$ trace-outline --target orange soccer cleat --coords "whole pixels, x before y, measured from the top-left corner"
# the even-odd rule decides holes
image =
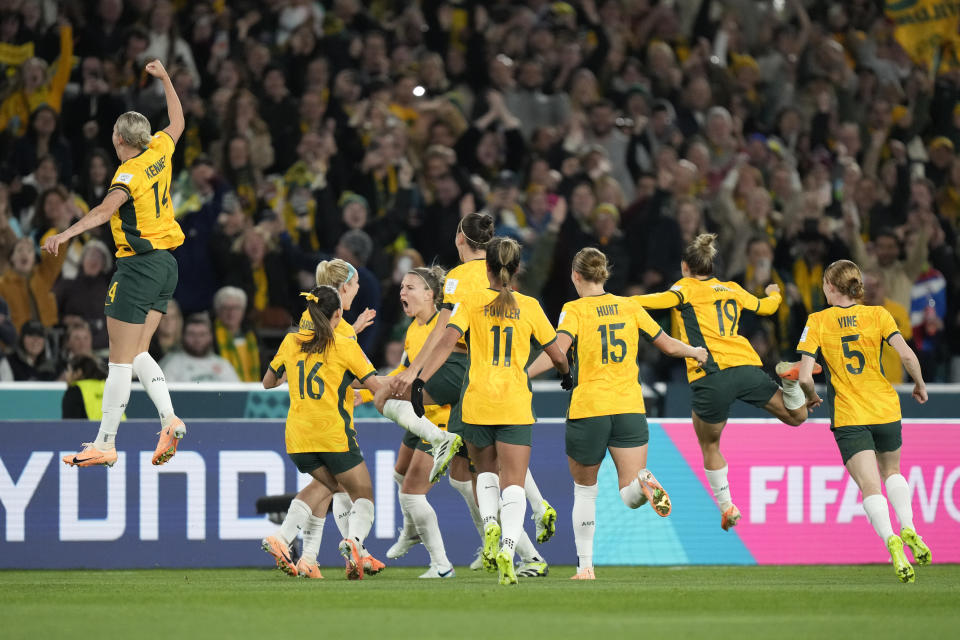
[[[385,569],[385,564],[375,558],[371,555],[362,556],[362,564],[365,575],[376,575]]]
[[[741,514],[739,510],[735,505],[731,504],[724,512],[723,510],[721,525],[722,529],[726,531],[735,526],[741,518]]]
[[[277,536],[270,536],[262,540],[261,549],[273,556],[279,569],[291,577],[296,577],[298,574],[298,566],[293,563],[288,546],[283,543]]]
[[[159,435],[160,437],[152,459],[152,465],[161,465],[170,460],[175,454],[179,442],[185,435],[186,427],[181,419],[174,417],[168,425],[162,429]]]
[[[310,579],[323,579],[320,569],[316,563],[310,563],[301,557],[296,566],[297,574],[302,577]]]
[[[94,447],[93,443],[82,443],[83,448],[79,453],[65,456],[61,459],[64,463],[71,466],[84,467],[99,465],[111,467],[117,462],[118,457],[115,448],[104,451]]]
[[[776,367],[776,372],[779,377],[783,379],[797,381],[799,377],[799,372],[800,362],[779,362]],[[812,373],[815,375],[822,373],[822,366],[815,363]]]
[[[671,501],[667,492],[648,469],[638,473],[641,489],[650,504],[658,515],[665,517],[669,515],[672,509]]]
[[[343,539],[339,546],[340,554],[345,558],[345,573],[348,580],[358,580],[362,579],[364,574],[363,563],[359,550],[359,546],[355,541],[348,539]]]

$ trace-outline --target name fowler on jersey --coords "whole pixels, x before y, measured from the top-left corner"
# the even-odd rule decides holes
[[[495,310],[490,307],[490,305],[488,305],[483,308],[484,317],[492,317],[504,319],[521,319],[520,308]]]

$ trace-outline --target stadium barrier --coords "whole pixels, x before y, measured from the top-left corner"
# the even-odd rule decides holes
[[[285,454],[282,421],[194,421],[175,459],[160,468],[150,465],[158,423],[133,420],[121,426],[118,464],[112,469],[75,469],[60,462],[97,429],[89,422],[0,422],[0,568],[112,568],[269,566],[270,560],[259,548],[259,539],[277,528],[254,510],[257,497],[294,491],[309,479],[297,472]],[[733,496],[744,516],[734,531],[724,533],[701,466],[700,452],[689,420],[651,421],[649,466],[671,493],[673,513],[662,519],[647,507],[631,511],[620,502],[615,471],[609,458],[601,465],[594,561],[599,565],[884,563],[887,554],[865,518],[857,489],[844,470],[828,427],[821,422],[794,429],[773,421],[734,421],[726,427],[723,441]],[[905,422],[903,470],[912,490],[916,526],[933,549],[935,562],[960,562],[960,421],[924,422]],[[559,513],[557,536],[539,548],[550,563],[571,565],[576,559],[570,520],[572,487],[565,458],[562,420],[543,420],[535,427],[532,469],[542,491]],[[375,485],[376,520],[367,543],[373,554],[384,559],[401,519],[391,472],[402,431],[387,421],[360,421],[356,427]],[[451,561],[460,566],[470,562],[480,541],[461,499],[444,480],[431,492]],[[336,527],[328,520],[319,560],[322,565],[338,564]],[[420,545],[394,564],[427,565],[427,553]]]

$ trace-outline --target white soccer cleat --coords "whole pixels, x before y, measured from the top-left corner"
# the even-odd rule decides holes
[[[476,571],[480,570],[484,568],[483,555],[483,546],[477,549],[475,558],[469,566],[471,571]]]
[[[420,535],[409,536],[405,535],[404,530],[400,528],[398,538],[394,544],[386,551],[386,556],[390,559],[395,559],[403,556],[413,547],[422,542]]]
[[[443,438],[441,442],[433,445],[432,452],[434,463],[430,476],[430,482],[435,483],[441,478],[446,471],[450,463],[462,444],[462,439],[459,435],[447,432],[443,432]]]
[[[426,572],[418,577],[422,579],[439,579],[454,578],[456,574],[453,566],[451,564],[449,567],[442,569],[436,566],[431,566]]]

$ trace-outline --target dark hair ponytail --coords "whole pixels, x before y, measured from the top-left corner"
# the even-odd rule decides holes
[[[328,346],[334,342],[334,332],[330,320],[333,314],[342,307],[339,294],[333,287],[326,285],[319,285],[303,296],[307,297],[307,308],[314,326],[313,335],[308,339],[301,342],[301,352],[312,354],[322,354]]]
[[[464,237],[471,250],[476,251],[486,250],[494,235],[495,223],[492,217],[485,213],[471,213],[461,219],[458,230]]]
[[[506,311],[517,308],[517,303],[511,287],[511,282],[519,267],[521,254],[521,249],[519,243],[511,238],[495,237],[490,242],[487,249],[486,258],[487,267],[500,281],[502,286],[499,295],[487,306],[493,316],[505,315]]]

